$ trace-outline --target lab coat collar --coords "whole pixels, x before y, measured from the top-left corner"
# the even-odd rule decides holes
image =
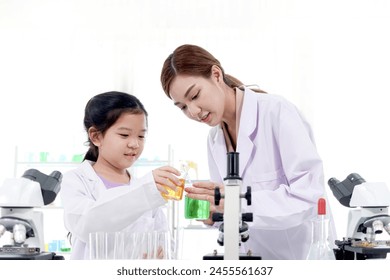
[[[98,176],[93,167],[94,162],[92,161],[86,160],[81,163],[80,167],[80,176],[83,176],[85,180],[90,182],[91,196],[95,198],[94,193],[98,192],[98,189],[105,189],[105,186],[101,179]]]
[[[237,145],[236,151],[240,154],[239,157],[240,165],[239,163],[240,176],[243,177],[247,166],[252,154],[254,146],[253,141],[257,125],[258,108],[255,94],[252,90],[245,88],[241,115],[239,129]],[[214,159],[217,164],[219,172],[222,176],[225,176],[227,171],[227,159],[226,155],[227,151],[223,131],[219,124],[215,129],[216,130],[211,147],[211,152]]]
[[[258,131],[257,130],[258,103],[255,94],[259,94],[254,92],[248,88],[245,88],[244,97],[241,114],[239,128],[237,144],[236,150],[239,154],[240,164],[240,176],[244,178],[246,168],[251,158],[253,152],[254,146],[253,140],[255,135],[254,131]]]
[[[82,176],[83,176],[90,181],[99,181],[100,179],[97,175],[92,166],[93,166],[94,162],[92,161],[86,160],[81,163],[82,172]]]
[[[224,137],[223,129],[222,129],[221,125],[219,125],[213,129],[216,129],[212,144],[211,145],[211,152],[214,159],[214,162],[216,162],[218,169],[219,173],[223,179],[226,174],[227,168],[227,157],[225,156],[227,153],[226,143]]]

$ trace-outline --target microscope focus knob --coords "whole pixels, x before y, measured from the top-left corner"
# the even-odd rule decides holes
[[[251,205],[252,200],[250,199],[252,198],[251,193],[251,188],[249,185],[247,188],[247,192],[245,194],[245,198],[247,201],[247,205]]]
[[[224,214],[220,213],[214,212],[216,213],[213,213],[212,217],[212,221],[215,222],[219,222],[223,221],[223,215]]]
[[[248,222],[253,222],[253,213],[243,213],[242,216],[242,220]]]
[[[214,193],[214,199],[215,205],[217,205],[218,206],[220,202],[221,198],[221,194],[220,189],[219,187],[216,187]]]

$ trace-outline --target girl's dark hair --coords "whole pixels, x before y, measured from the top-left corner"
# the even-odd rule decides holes
[[[169,92],[171,83],[176,76],[181,74],[199,76],[206,78],[210,78],[212,66],[217,66],[222,70],[224,83],[233,88],[245,86],[241,81],[234,77],[225,73],[220,62],[210,53],[201,47],[194,45],[185,44],[175,49],[173,53],[168,56],[163,65],[160,78],[163,90],[168,97],[171,98]],[[267,93],[260,89],[252,89],[255,91],[261,93]]]
[[[148,115],[142,103],[135,96],[122,92],[112,91],[99,94],[91,98],[86,104],[84,118],[84,127],[88,134],[89,128],[94,127],[99,132],[103,134],[114,124],[123,113],[140,114],[144,114],[147,120]],[[88,135],[87,145],[89,145],[89,149],[85,155],[84,160],[96,161],[99,155],[97,147],[92,142]]]

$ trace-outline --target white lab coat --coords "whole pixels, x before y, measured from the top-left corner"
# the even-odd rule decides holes
[[[240,175],[243,180],[242,192],[246,191],[247,185],[252,187],[252,206],[247,206],[245,199],[241,199],[242,213],[253,212],[254,222],[249,224],[250,239],[242,245],[242,251],[246,252],[249,248],[253,252],[261,255],[263,259],[305,259],[311,242],[311,219],[316,216],[318,198],[325,195],[322,162],[317,152],[310,127],[293,104],[278,95],[255,93],[246,87],[241,113],[236,151],[239,155],[239,163]],[[227,151],[223,131],[219,125],[211,129],[208,139],[208,158],[211,181],[222,182],[227,174]],[[333,227],[330,243],[332,247],[335,232]]]
[[[108,190],[92,168],[92,162],[85,161],[76,169],[65,173],[62,180],[61,189],[61,196],[64,209],[64,220],[66,229],[72,233],[72,252],[71,259],[89,259],[89,244],[88,246],[89,233],[98,232],[109,232],[124,231],[128,232],[167,231],[168,227],[166,217],[161,208],[166,202],[162,197],[157,189],[151,172],[140,178],[132,178],[130,184],[109,189]]]

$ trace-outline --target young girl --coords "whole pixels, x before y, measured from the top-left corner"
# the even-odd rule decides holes
[[[72,252],[71,259],[89,259],[89,249],[88,242],[90,233],[123,231],[130,232],[163,231],[168,230],[166,217],[160,208],[167,201],[160,195],[167,192],[163,185],[173,189],[181,183],[176,176],[180,175],[179,171],[169,166],[160,167],[140,178],[133,178],[128,170],[140,156],[144,147],[147,130],[147,113],[141,102],[134,96],[119,92],[108,92],[97,95],[90,99],[85,108],[84,125],[88,135],[89,149],[81,165],[76,169],[64,174],[62,182],[61,194],[64,210],[65,228],[70,231],[72,238]]]

